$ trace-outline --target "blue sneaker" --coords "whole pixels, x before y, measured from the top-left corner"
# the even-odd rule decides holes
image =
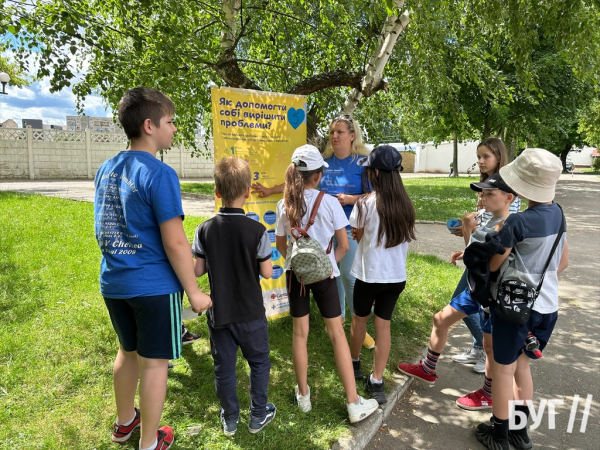
[[[224,411],[222,410],[221,409],[220,416],[223,428],[223,433],[228,436],[232,436],[236,434],[239,419],[232,419],[226,420],[224,417]]]
[[[266,414],[263,419],[259,419],[251,416],[250,422],[248,427],[250,433],[255,434],[259,432],[267,425],[272,421],[276,414],[276,407],[271,403],[266,403]]]

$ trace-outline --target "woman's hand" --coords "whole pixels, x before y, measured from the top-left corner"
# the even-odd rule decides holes
[[[353,239],[354,240],[358,242],[356,243],[360,243],[360,241],[364,233],[364,228],[356,229],[358,228],[352,228],[351,231],[351,235]]]
[[[456,265],[456,261],[461,260],[463,259],[464,251],[456,251],[451,254],[451,264]]]
[[[272,189],[264,186],[261,184],[257,182],[258,183],[251,184],[252,192],[254,194],[258,194],[259,198],[267,197],[271,195],[272,195]]]
[[[336,196],[341,205],[354,205],[356,201],[356,196],[341,193]]]

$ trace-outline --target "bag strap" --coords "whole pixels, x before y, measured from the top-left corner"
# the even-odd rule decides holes
[[[325,193],[324,191],[320,191],[313,205],[307,226],[304,229],[305,232],[307,232],[311,225],[314,224],[317,212],[323,197],[324,197]]]
[[[310,227],[314,223],[318,209],[323,198],[325,194],[325,191],[320,191],[313,205],[307,226],[303,229],[299,227],[293,227],[291,231],[295,232],[304,237],[308,238],[311,236],[307,232]],[[333,243],[333,238],[331,238],[328,247],[326,250],[326,254],[329,254],[331,251]],[[298,239],[298,237],[294,235],[294,238]]]
[[[553,256],[564,231],[564,222],[565,220],[564,213],[561,206],[555,202],[561,212],[561,219],[560,228],[554,243],[547,261],[542,274],[541,279],[537,287],[537,293],[539,293],[542,286],[544,280],[545,274],[549,266],[551,260]]]

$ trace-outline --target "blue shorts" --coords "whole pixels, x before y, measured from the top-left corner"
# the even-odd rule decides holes
[[[136,351],[142,357],[152,359],[178,359],[181,355],[181,334],[182,328],[181,315],[183,291],[171,294],[120,299],[103,297],[114,328],[122,348],[128,352]]]
[[[481,328],[484,333],[491,334],[491,323],[489,317],[485,319],[483,310],[478,302],[471,298],[468,287],[452,299],[449,305],[468,316],[475,314],[479,314]]]
[[[527,323],[522,325],[511,323],[497,317],[494,313],[493,308],[491,308],[491,314],[494,360],[498,363],[504,365],[509,365],[516,361],[523,351],[530,359],[537,359],[536,355],[524,349],[525,339],[530,331],[536,336],[539,342],[539,349],[543,350],[547,344],[553,331],[558,316],[557,312],[546,314],[542,314],[533,310]]]

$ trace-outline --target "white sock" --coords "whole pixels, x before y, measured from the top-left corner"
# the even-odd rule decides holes
[[[157,439],[155,439],[155,443],[151,446],[147,448],[142,448],[141,445],[141,438],[140,441],[140,450],[152,450],[156,449],[158,443]]]
[[[360,358],[356,359],[352,358],[352,361],[355,362],[359,362],[360,360]]]
[[[122,423],[122,424],[118,422],[118,418],[117,416],[116,422],[118,425],[123,426],[127,426],[131,424],[135,420],[136,414],[134,409],[134,414],[133,418],[129,421],[125,423]]]
[[[383,380],[377,380],[373,377],[373,373],[371,373],[370,376],[370,382],[374,384],[381,384]]]

